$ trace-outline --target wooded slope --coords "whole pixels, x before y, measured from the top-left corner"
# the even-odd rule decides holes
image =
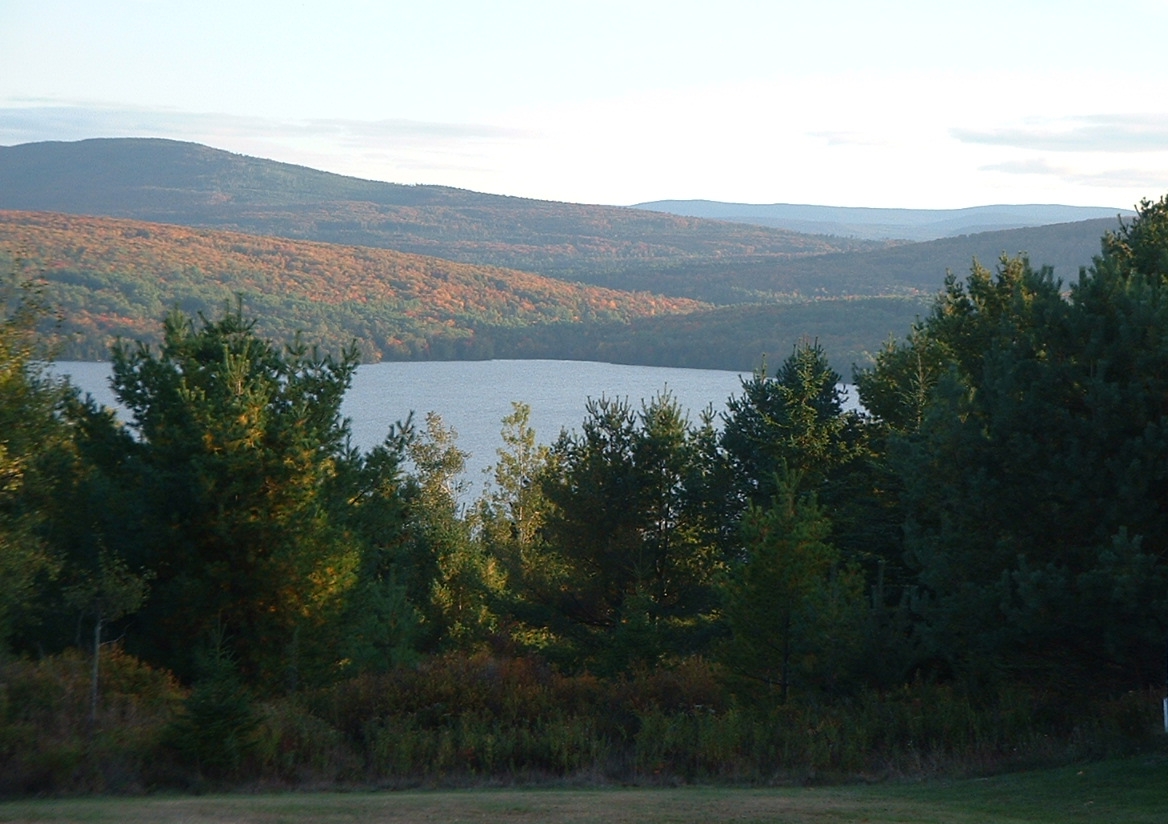
[[[1117,219],[1097,219],[1072,223],[990,232],[894,246],[877,250],[775,260],[761,258],[731,261],[697,261],[666,268],[641,276],[634,273],[598,279],[597,284],[612,286],[619,280],[628,289],[646,289],[718,303],[795,302],[821,298],[894,295],[899,296],[937,295],[949,270],[960,277],[969,272],[974,259],[992,268],[1002,256],[1026,255],[1036,268],[1049,265],[1066,284],[1076,281],[1080,268],[1089,265],[1100,250],[1100,236],[1119,227]]]
[[[975,258],[991,268],[1001,255],[1027,254],[1035,266],[1049,265],[1068,284],[1099,250],[1099,237],[1120,224],[1109,218],[898,244],[816,235],[610,206],[588,206],[485,194],[437,186],[406,186],[358,179],[170,140],[110,139],[0,147],[0,207],[147,220],[102,228],[78,219],[10,216],[0,246],[47,263],[72,336],[64,352],[76,357],[104,357],[110,335],[152,336],[159,316],[175,305],[189,311],[215,311],[239,292],[267,335],[283,340],[297,330],[331,348],[357,339],[364,358],[568,357],[750,370],[765,353],[786,353],[800,337],[820,338],[843,374],[892,336],[900,335],[942,287],[947,270],[963,276]],[[33,256],[19,244],[45,245]]]
[[[920,243],[901,243],[819,235],[620,207],[582,205],[485,194],[438,186],[410,186],[357,179],[278,162],[242,156],[196,144],[156,139],[104,139],[62,143],[39,143],[0,148],[0,209],[35,210],[120,217],[297,239],[386,248],[463,262],[509,267],[620,290],[649,291],[715,303],[786,302],[825,297],[936,294],[947,270],[966,273],[974,256],[991,265],[1003,253],[1027,252],[1036,265],[1050,264],[1067,281],[1098,252],[1100,234],[1119,225],[1114,218],[983,233]]]
[[[165,140],[124,138],[0,147],[0,208],[113,216],[337,243],[388,248],[466,262],[504,266],[590,282],[601,275],[698,259],[791,256],[883,247],[883,243],[822,236],[610,206],[582,205],[478,193],[441,186],[410,186],[357,179],[278,162],[242,156],[196,144]]]
[[[386,250],[291,240],[117,219],[12,211],[0,212],[0,249],[7,249],[49,280],[49,297],[63,311],[67,356],[104,358],[109,341],[118,335],[152,341],[159,333],[158,319],[174,307],[214,315],[239,294],[265,334],[285,341],[301,330],[306,339],[336,350],[356,339],[365,358],[488,356],[493,353],[477,349],[476,334],[497,327],[519,329],[538,325],[619,322],[646,315],[693,311],[703,305],[693,301],[589,287],[498,267],[470,265]]]
[[[969,234],[1105,218],[1111,220],[1119,216],[1129,219],[1135,216],[1134,210],[1045,204],[1008,205],[1004,204],[953,209],[927,209],[840,207],[796,204],[751,204],[698,200],[666,200],[635,204],[634,207],[686,216],[710,218],[817,234],[830,234],[873,239],[896,239],[923,241]]]

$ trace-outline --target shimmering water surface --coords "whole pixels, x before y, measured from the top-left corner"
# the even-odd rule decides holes
[[[416,424],[423,424],[426,412],[435,411],[458,433],[458,446],[470,454],[466,476],[476,493],[481,487],[485,470],[494,464],[500,443],[501,420],[512,412],[512,401],[526,402],[532,409],[531,420],[539,441],[552,443],[562,429],[579,429],[588,399],[603,397],[628,399],[634,408],[667,389],[695,423],[703,409],[712,405],[716,411],[723,411],[727,398],[740,393],[740,374],[726,371],[620,365],[591,362],[544,360],[497,360],[462,362],[394,362],[359,366],[341,412],[350,419],[354,443],[365,450],[382,441],[391,425],[413,412]],[[61,362],[54,367],[103,404],[114,405],[116,400],[108,385],[109,363]]]
[[[588,398],[627,398],[634,408],[667,390],[696,423],[702,410],[712,405],[716,413],[724,410],[727,399],[741,393],[741,374],[724,371],[620,365],[591,362],[546,360],[497,360],[463,362],[394,362],[359,366],[342,406],[342,414],[350,419],[354,443],[365,450],[382,441],[391,425],[414,413],[415,423],[422,425],[427,412],[438,412],[446,426],[458,432],[458,446],[470,454],[465,477],[472,495],[477,495],[501,445],[501,420],[512,412],[511,402],[520,401],[531,406],[531,421],[540,442],[551,443],[563,429],[578,429],[584,418]],[[71,376],[73,382],[103,404],[114,405],[116,400],[108,385],[109,363],[59,362],[54,370]]]

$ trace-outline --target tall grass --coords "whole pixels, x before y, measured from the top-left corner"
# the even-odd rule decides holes
[[[917,683],[882,692],[863,690],[829,701],[806,696],[785,705],[746,706],[732,699],[715,667],[700,659],[614,679],[559,674],[537,659],[446,655],[380,675],[362,675],[321,690],[254,703],[243,759],[231,772],[207,775],[172,738],[188,694],[169,676],[115,650],[108,650],[98,726],[87,727],[88,665],[73,653],[33,662],[11,662],[0,668],[0,793],[11,794],[146,790],[157,786],[296,785],[400,786],[535,782],[670,784],[695,781],[763,784],[929,774],[974,774],[1124,754],[1157,745],[1159,696],[1138,693],[1070,708],[1061,698],[1015,687],[978,699],[953,684]]]

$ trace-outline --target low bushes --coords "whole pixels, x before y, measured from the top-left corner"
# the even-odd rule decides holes
[[[808,697],[782,705],[745,707],[730,696],[713,666],[698,658],[616,679],[559,674],[537,659],[446,655],[381,675],[363,675],[323,689],[261,701],[205,683],[184,691],[168,673],[150,668],[115,648],[104,651],[98,723],[88,722],[89,663],[77,652],[0,666],[0,793],[141,792],[155,787],[256,786],[256,782],[289,786],[369,785],[390,786],[542,781],[670,783],[696,781],[762,783],[937,773],[976,773],[1120,754],[1156,745],[1160,703],[1156,695],[1133,693],[1087,707],[1069,707],[1063,699],[1018,689],[979,702],[952,684],[918,683],[887,692],[862,692],[824,704]],[[218,724],[209,736],[193,734]]]
[[[91,660],[74,650],[35,661],[11,661],[0,665],[0,793],[13,794],[106,791],[138,791],[156,780],[155,775],[163,766],[161,756],[166,729],[178,710],[185,694],[171,674],[148,666],[112,646],[102,650],[100,691],[96,721],[90,720]]]

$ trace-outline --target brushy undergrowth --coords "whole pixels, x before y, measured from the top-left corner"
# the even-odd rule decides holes
[[[12,661],[0,664],[0,792],[6,795],[75,792],[136,792],[156,782],[165,770],[162,762],[163,740],[168,727],[178,711],[185,694],[174,677],[112,647],[102,651],[98,711],[95,723],[90,719],[91,659],[74,650],[35,661]]]
[[[733,700],[713,666],[698,658],[616,679],[558,673],[537,659],[446,655],[384,674],[359,676],[320,690],[265,700],[181,688],[174,678],[113,648],[104,652],[98,723],[89,723],[89,662],[78,653],[0,665],[0,793],[10,795],[145,791],[163,786],[197,790],[209,786],[419,786],[539,782],[672,784],[696,781],[758,784],[865,779],[902,775],[968,775],[1119,755],[1154,747],[1159,740],[1159,697],[1138,692],[1075,707],[1063,697],[1020,688],[996,691],[991,699],[975,699],[952,684],[918,683],[885,692],[863,691],[830,701],[805,699],[774,706],[744,706]],[[206,725],[211,720],[230,757],[216,761]],[[219,719],[208,700],[232,708]]]

